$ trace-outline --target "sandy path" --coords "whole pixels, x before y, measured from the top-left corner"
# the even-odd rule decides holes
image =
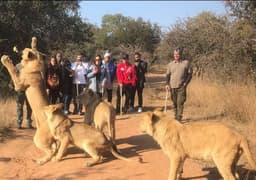
[[[69,147],[68,154],[63,161],[57,163],[53,162],[50,162],[42,166],[36,164],[31,160],[44,154],[34,146],[32,138],[36,130],[20,130],[12,129],[12,136],[7,139],[2,143],[0,143],[0,179],[51,179],[66,180],[70,179],[111,180],[165,180],[168,178],[169,166],[169,161],[150,136],[142,134],[140,134],[138,126],[139,122],[143,114],[138,114],[137,112],[121,116],[117,116],[116,124],[117,140],[118,147],[124,155],[132,159],[136,159],[137,156],[142,156],[144,163],[141,164],[137,162],[127,162],[113,158],[111,154],[107,153],[105,162],[90,168],[85,167],[85,162],[90,160],[90,158],[85,158],[83,152],[75,148]],[[163,87],[163,76],[158,74],[149,74],[147,88],[144,95],[145,103],[145,110],[152,110],[153,108],[163,106],[163,97],[157,100],[154,94]],[[184,167],[183,179],[206,179],[215,180],[220,179],[219,175],[211,169],[203,170],[202,166],[196,162],[191,160],[186,160]],[[69,116],[75,120],[81,121],[83,117],[79,116]],[[164,96],[164,92],[161,93]]]

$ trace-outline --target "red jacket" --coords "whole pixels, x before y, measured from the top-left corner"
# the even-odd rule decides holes
[[[136,79],[136,75],[134,66],[128,62],[124,63],[122,62],[117,65],[116,74],[117,80],[119,85],[120,84],[127,85],[132,84],[130,85],[135,86]]]

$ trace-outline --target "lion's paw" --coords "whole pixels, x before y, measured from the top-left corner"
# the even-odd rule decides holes
[[[12,62],[12,61],[8,55],[3,55],[1,58],[1,60],[2,64],[6,66],[13,63]]]

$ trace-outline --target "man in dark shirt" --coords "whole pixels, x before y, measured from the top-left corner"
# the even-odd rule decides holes
[[[147,71],[147,62],[141,60],[141,54],[138,52],[137,51],[134,55],[134,64],[136,75],[136,84],[133,90],[131,100],[131,106],[134,107],[134,101],[136,92],[137,92],[138,98],[138,112],[142,112],[143,102],[143,94],[144,84],[146,80],[145,75],[145,74]]]

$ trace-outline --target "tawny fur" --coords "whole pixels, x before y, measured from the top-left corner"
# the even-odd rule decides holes
[[[107,127],[109,135],[108,133],[109,140],[110,139],[114,144],[115,142],[115,124],[116,114],[115,109],[112,104],[106,101],[100,100],[101,102],[96,106],[95,111],[93,115],[93,122],[96,128],[102,132],[104,132],[104,128]],[[85,107],[94,103],[95,99],[98,95],[90,89],[86,88],[78,97],[79,100],[83,103]]]
[[[45,106],[44,110],[47,116],[47,121],[50,128],[51,133],[53,134],[54,138],[58,140],[60,145],[55,161],[60,161],[66,151],[69,144],[72,144],[83,150],[89,154],[93,159],[93,161],[87,163],[87,166],[91,166],[97,164],[101,162],[103,158],[102,153],[105,151],[110,151],[116,158],[128,161],[131,160],[127,158],[118,153],[115,145],[109,140],[106,137],[103,133],[99,131],[95,128],[88,125],[84,123],[75,122],[68,118],[67,116],[63,117],[63,113],[60,104]]]
[[[48,98],[46,93],[44,81],[44,65],[41,53],[36,50],[36,38],[32,38],[32,43],[33,49],[25,48],[23,51],[21,62],[23,68],[21,69],[19,75],[16,71],[16,69],[8,55],[4,55],[1,57],[1,61],[8,71],[14,83],[15,89],[17,91],[21,90],[25,90],[27,98],[29,102],[32,109],[36,124],[36,132],[34,136],[34,142],[37,147],[45,152],[47,154],[42,158],[37,160],[37,163],[43,164],[50,160],[50,159],[56,151],[56,145],[53,137],[49,129],[48,125],[46,121],[46,116],[42,108],[43,107],[49,104]]]
[[[164,152],[168,157],[170,161],[169,180],[176,180],[182,169],[183,164],[186,158],[200,159],[205,160],[213,160],[224,180],[233,180],[238,179],[236,171],[236,165],[243,151],[244,152],[252,169],[256,171],[256,164],[249,149],[247,141],[241,134],[234,129],[221,123],[213,122],[197,122],[186,124],[182,124],[168,117],[164,113],[157,111],[145,113],[143,120],[141,122],[140,127],[142,131],[147,133],[155,139],[161,147]]]

